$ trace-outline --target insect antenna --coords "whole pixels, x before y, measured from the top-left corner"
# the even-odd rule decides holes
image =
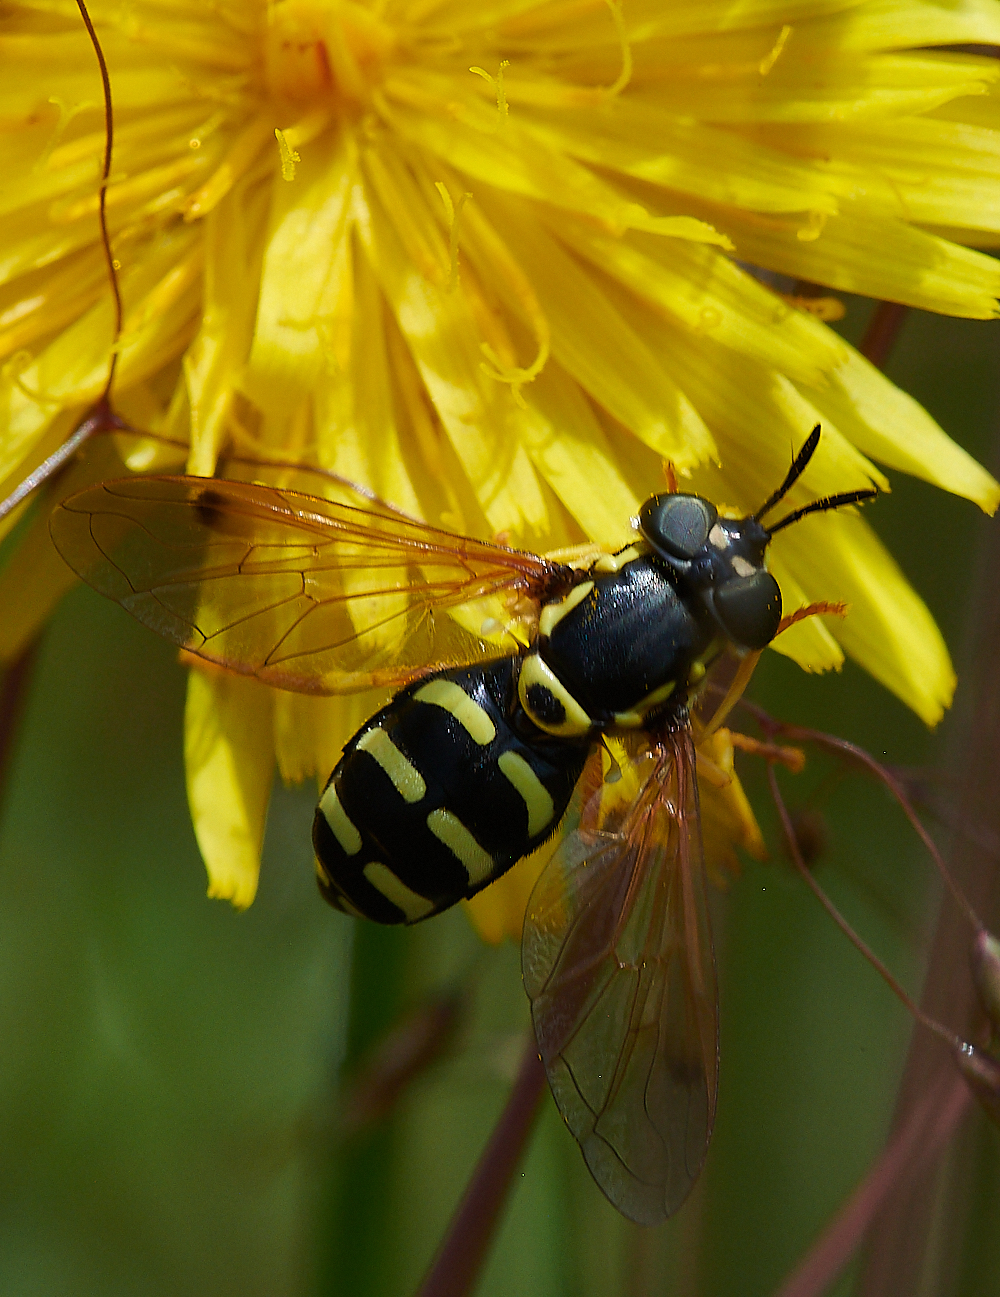
[[[783,482],[752,517],[757,523],[780,502],[806,469],[819,443],[821,432],[821,425],[817,423],[807,439],[794,458]],[[874,498],[879,493],[876,486],[837,494],[814,501],[788,515],[777,523],[767,528],[770,535],[812,513],[832,510],[847,505]]]
[[[767,529],[772,536],[778,531],[796,522],[808,514],[832,510],[847,505],[875,498],[879,493],[878,487],[859,489],[830,496],[812,502],[788,515]]]
[[[114,325],[108,374],[101,395],[66,441],[20,482],[13,492],[0,502],[0,522],[41,485],[57,473],[96,431],[128,430],[128,425],[115,414],[110,405],[110,393],[116,369],[123,321],[123,308],[118,278],[107,226],[106,197],[111,168],[113,145],[113,112],[110,79],[104,54],[84,0],[75,0],[97,58],[102,82],[105,123],[105,145],[99,193],[99,222],[101,243],[108,270],[114,300]]]
[[[805,470],[819,443],[821,432],[821,425],[817,423],[794,459],[782,484],[767,500],[753,516],[754,520],[760,522],[765,515],[780,502]]]

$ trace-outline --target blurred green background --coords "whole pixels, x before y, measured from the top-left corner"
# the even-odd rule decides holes
[[[187,816],[181,761],[184,676],[172,649],[85,588],[64,600],[42,642],[4,790],[0,826],[0,1293],[5,1297],[408,1294],[418,1282],[507,1094],[528,1019],[516,948],[484,949],[457,911],[406,932],[358,925],[321,904],[314,885],[309,835],[314,789],[275,790],[259,897],[246,915],[205,899],[205,879]],[[771,864],[752,865],[715,907],[721,990],[722,1059],[718,1121],[706,1172],[690,1204],[662,1230],[641,1230],[618,1218],[592,1184],[548,1097],[480,1290],[484,1297],[668,1294],[751,1297],[772,1292],[867,1167],[884,1140],[909,1034],[909,1020],[878,978],[838,933],[775,849]],[[880,791],[854,778],[819,796],[831,836],[818,876],[876,949],[915,991],[933,888],[917,842]],[[925,404],[953,436],[995,470],[1000,414],[1000,326],[909,314],[887,372]],[[960,665],[973,549],[984,525],[975,507],[895,474],[892,492],[867,513],[934,612]],[[752,691],[773,713],[854,739],[885,760],[920,767],[941,757],[948,727],[933,736],[893,698],[849,664],[840,675],[811,678],[769,653]],[[465,986],[468,1008],[444,1057],[416,1078],[385,1123],[344,1146],[334,1134],[341,1071],[421,996]],[[987,1241],[1000,1221],[1000,1176],[991,1162],[975,1192],[973,1228]],[[794,804],[824,779],[821,761],[783,787]],[[772,845],[778,842],[759,774],[747,778]],[[1000,1294],[1000,1269],[980,1262],[974,1291]],[[842,330],[859,339],[870,306],[852,302]]]

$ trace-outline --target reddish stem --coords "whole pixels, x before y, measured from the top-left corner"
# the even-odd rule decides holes
[[[894,346],[910,308],[896,302],[882,301],[876,306],[859,349],[861,353],[873,364],[879,368],[883,368]]]
[[[769,787],[780,817],[790,857],[796,869],[837,926],[879,974],[916,1020],[947,1043],[955,1051],[961,1049],[965,1042],[923,1011],[873,950],[853,929],[820,886],[803,861],[791,819],[778,785],[773,763],[768,764]]]
[[[0,521],[7,517],[37,489],[63,468],[86,441],[98,432],[131,431],[128,427],[111,409],[106,396],[102,397],[66,440],[26,477],[17,486],[7,497],[0,501]]]
[[[528,1141],[546,1087],[546,1075],[532,1036],[525,1051],[511,1094],[445,1234],[436,1256],[418,1291],[418,1297],[465,1297],[473,1291],[498,1225],[514,1175]]]
[[[37,639],[6,667],[0,687],[0,796],[6,787],[6,778],[25,705],[37,651]]]
[[[771,720],[758,708],[754,712],[762,726],[794,741],[811,742],[836,754],[868,771],[885,786],[900,806],[926,849],[943,881],[974,932],[979,933],[984,926],[915,810],[903,786],[889,768],[880,763],[865,750],[853,743],[806,727]]]
[[[62,468],[94,433],[126,427],[111,410],[110,395],[118,360],[118,348],[121,338],[123,319],[123,307],[118,277],[107,224],[107,192],[113,155],[113,109],[110,79],[102,48],[84,0],[75,0],[97,59],[101,78],[105,120],[105,145],[99,193],[99,222],[100,240],[112,291],[114,310],[113,336],[108,371],[103,390],[95,405],[85,416],[67,440],[40,465],[7,497],[0,502],[0,520],[7,516],[35,490]]]
[[[930,1169],[971,1103],[971,1094],[963,1079],[958,1074],[945,1074],[942,1083],[927,1092],[909,1112],[870,1172],[847,1200],[797,1267],[776,1292],[775,1297],[818,1297],[827,1292],[855,1252],[873,1221],[902,1178]]]
[[[79,10],[97,59],[101,77],[105,119],[105,146],[99,194],[99,222],[101,242],[113,295],[115,320],[113,333],[114,343],[112,348],[108,374],[101,400],[106,401],[110,394],[118,358],[117,345],[122,331],[123,309],[115,262],[111,247],[107,223],[106,198],[112,163],[114,124],[110,77],[102,48],[86,5],[85,0],[75,0]]]
[[[989,1135],[982,1123],[971,1127],[967,1140],[958,1141],[948,1167],[948,1182],[943,1182],[933,1166],[901,1174],[867,1233],[865,1264],[856,1284],[859,1297],[892,1297],[924,1290],[932,1242],[935,1268],[934,1292],[957,1291],[962,1282],[961,1267],[973,1240],[965,1197]],[[996,773],[1000,759],[1000,679],[996,667],[996,647],[1000,633],[1000,537],[994,524],[984,529],[973,601],[973,635],[964,676],[969,706],[961,729],[953,735],[951,758],[963,791],[960,818],[994,834],[1000,826],[1000,803],[996,795]],[[941,907],[928,961],[922,1005],[934,1017],[946,1016],[967,1039],[977,1040],[984,1016],[975,994],[969,962],[970,942],[966,921],[952,906]],[[972,840],[959,836],[950,853],[951,872],[987,928],[995,931],[1000,920],[1000,884],[995,861]],[[895,1124],[902,1129],[910,1113],[935,1086],[936,1076],[954,1066],[921,1034],[914,1037],[900,1087]]]

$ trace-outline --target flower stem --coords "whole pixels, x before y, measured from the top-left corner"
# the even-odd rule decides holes
[[[762,712],[755,712],[760,723],[794,742],[811,742],[839,756],[847,762],[866,770],[884,784],[901,808],[928,852],[938,872],[960,910],[975,933],[982,931],[983,925],[978,915],[917,814],[903,786],[890,769],[881,763],[856,744],[806,727],[764,720]]]
[[[856,1290],[860,1297],[882,1297],[886,1294],[958,1291],[958,1269],[973,1244],[962,1186],[972,1175],[986,1123],[980,1123],[954,1148],[947,1164],[948,1185],[941,1184],[936,1163],[907,1168],[898,1176],[868,1232],[865,1264]],[[1000,534],[994,524],[985,524],[974,591],[972,631],[964,676],[969,700],[951,737],[950,755],[964,793],[959,817],[991,833],[1000,831],[1000,803],[996,795],[996,773],[1000,759],[1000,676],[996,664],[996,646],[1000,638]],[[967,1039],[976,1039],[984,1016],[973,989],[969,958],[970,942],[966,919],[951,905],[942,905],[927,964],[922,1008],[933,1017],[946,1017]],[[995,931],[1000,920],[1000,896],[995,859],[977,840],[958,834],[950,851],[950,866],[957,883],[987,928]],[[914,1035],[900,1087],[893,1130],[902,1131],[927,1094],[936,1092],[943,1072],[951,1075],[953,1064],[923,1033]],[[931,1248],[939,1264],[932,1288],[926,1284]]]
[[[934,1166],[941,1151],[971,1103],[972,1096],[963,1079],[955,1074],[939,1078],[938,1086],[924,1095],[908,1114],[869,1173],[846,1201],[816,1242],[777,1291],[774,1297],[819,1297],[828,1291],[854,1253],[872,1222],[901,1179]]]
[[[851,927],[818,883],[803,861],[789,813],[781,795],[772,761],[767,765],[770,790],[782,824],[790,857],[796,869],[835,923],[879,974],[916,1020],[947,1043],[954,1051],[963,1047],[962,1039],[925,1013],[865,941]]]
[[[107,191],[111,170],[113,152],[114,120],[110,78],[103,51],[84,0],[76,0],[97,60],[101,78],[105,120],[105,145],[99,194],[99,221],[101,242],[113,296],[114,306],[114,339],[102,401],[106,401],[110,393],[118,358],[117,344],[122,331],[123,309],[116,265],[110,243],[106,213]]]
[[[107,222],[107,191],[112,163],[114,123],[110,78],[102,48],[84,0],[75,0],[97,59],[101,79],[105,119],[105,141],[99,193],[99,219],[100,241],[108,272],[114,307],[113,335],[107,375],[102,393],[93,407],[88,411],[67,440],[19,484],[14,492],[0,502],[0,520],[7,516],[35,490],[62,468],[95,432],[119,429],[126,430],[126,425],[111,411],[110,396],[117,364],[123,321],[123,306],[116,264],[111,246]]]
[[[881,301],[875,308],[860,346],[859,350],[869,361],[880,369],[884,368],[908,314],[910,308],[897,302]]]
[[[473,1291],[497,1227],[516,1170],[528,1141],[546,1087],[546,1075],[532,1035],[527,1045],[510,1096],[445,1234],[436,1256],[418,1292],[418,1297],[464,1297]]]
[[[37,653],[38,644],[37,640],[30,644],[6,667],[0,687],[0,799],[2,799],[15,743],[29,688]]]

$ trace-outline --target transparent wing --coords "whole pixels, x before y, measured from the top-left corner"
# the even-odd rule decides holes
[[[562,842],[534,888],[525,920],[522,961],[538,1044],[554,1097],[602,1191],[623,1214],[644,1225],[662,1222],[684,1202],[702,1167],[714,1120],[718,1069],[717,998],[714,959],[707,916],[693,741],[689,729],[655,738],[623,774],[626,793],[608,808],[616,786],[599,786],[601,751],[594,754],[582,780],[599,788],[584,804],[579,827]]]
[[[135,477],[102,483],[67,499],[54,513],[49,527],[58,552],[83,579],[163,636],[204,659],[284,688],[316,693],[332,693],[402,683],[424,669],[517,652],[520,644],[511,632],[511,603],[518,597],[529,602],[566,579],[567,569],[544,558],[435,529],[340,485],[335,501],[264,485],[192,477]]]

